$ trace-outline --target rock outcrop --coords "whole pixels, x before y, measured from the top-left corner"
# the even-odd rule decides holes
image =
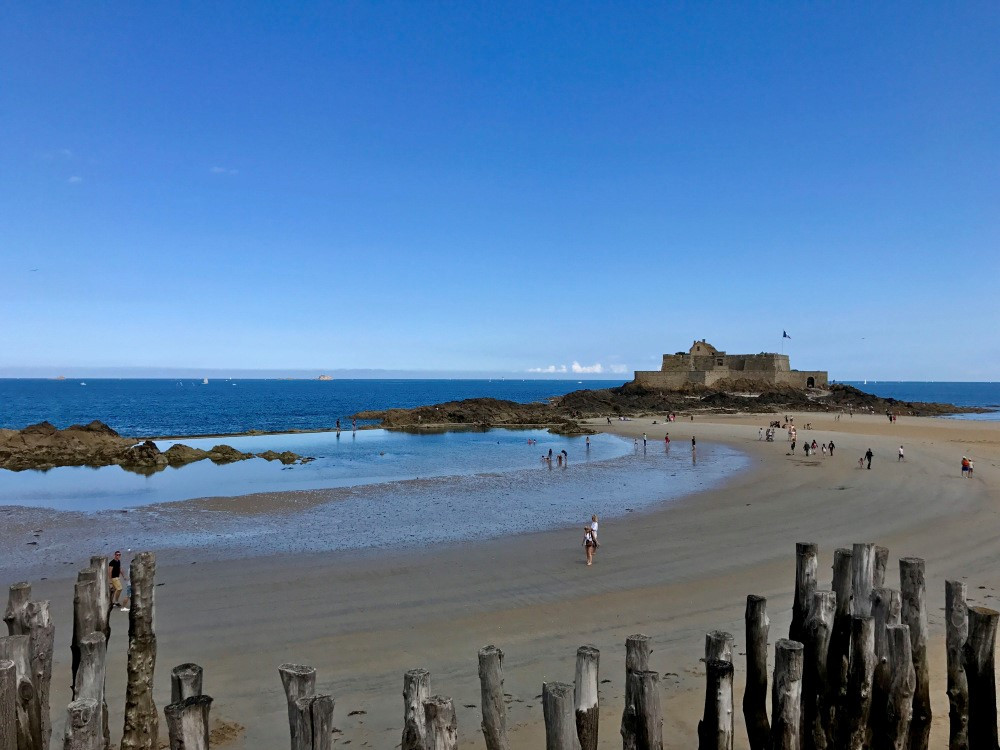
[[[152,440],[138,442],[134,439],[123,437],[102,422],[95,421],[85,425],[74,425],[61,430],[46,421],[20,430],[0,430],[0,468],[17,471],[31,469],[44,470],[61,466],[85,466],[96,467],[117,465],[126,470],[149,475],[169,467],[179,467],[195,462],[207,459],[217,464],[225,464],[257,457],[254,453],[240,451],[223,443],[208,450],[177,444],[162,452]],[[278,453],[268,451],[258,456],[267,460],[278,460],[285,465],[309,460],[289,451]]]

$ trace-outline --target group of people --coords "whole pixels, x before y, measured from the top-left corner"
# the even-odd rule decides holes
[[[974,469],[973,461],[967,457],[963,455],[961,462],[961,470],[963,478],[972,478]]]

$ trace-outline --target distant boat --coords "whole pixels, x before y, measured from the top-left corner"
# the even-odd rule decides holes
[[[86,386],[86,383],[84,382],[80,382],[81,387],[82,386]]]
[[[202,384],[206,385],[210,383],[209,382],[207,378],[204,378],[202,382]]]

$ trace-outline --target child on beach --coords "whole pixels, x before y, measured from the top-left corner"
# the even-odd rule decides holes
[[[587,564],[588,566],[592,565],[594,556],[594,551],[596,547],[596,542],[591,529],[589,526],[584,528],[585,533],[583,543],[585,549]]]

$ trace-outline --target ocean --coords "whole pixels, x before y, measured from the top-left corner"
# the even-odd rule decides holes
[[[955,419],[1000,420],[1000,382],[949,382],[891,381],[838,381],[883,398],[893,398],[905,401],[940,402],[966,407],[981,407],[993,410],[987,413],[954,415]]]
[[[543,400],[583,388],[604,388],[621,385],[624,380],[465,380],[365,379],[322,381],[312,380],[210,380],[122,379],[53,380],[39,379],[0,379],[0,427],[17,429],[46,420],[61,428],[98,419],[127,437],[208,435],[244,432],[251,430],[272,431],[332,429],[337,419],[350,426],[350,415],[366,409],[407,408],[475,397],[489,397],[526,403]]]

